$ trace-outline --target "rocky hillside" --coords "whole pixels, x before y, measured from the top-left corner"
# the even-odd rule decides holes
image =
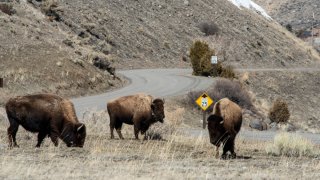
[[[0,90],[1,104],[10,96],[21,94],[40,92],[52,92],[67,96],[75,96],[96,93],[105,91],[122,83],[113,74],[110,63],[118,69],[168,67],[166,68],[183,67],[190,67],[187,56],[190,45],[196,39],[202,39],[208,42],[216,51],[220,60],[223,59],[225,64],[231,64],[238,68],[310,67],[320,62],[318,55],[278,24],[246,9],[240,9],[229,1],[221,0],[210,1],[206,0],[193,1],[183,0],[172,1],[148,0],[128,0],[124,1],[114,0],[97,0],[93,1],[75,0],[7,0],[0,2],[0,26],[5,28],[0,28],[0,74],[5,80],[5,87]],[[217,27],[214,35],[208,36],[200,30],[204,23]],[[107,71],[100,70],[93,65],[95,60],[103,60],[107,66]]]
[[[312,20],[314,24],[314,26],[319,27],[320,25],[320,1],[318,0],[256,0],[256,2],[265,8],[274,19],[281,23],[285,25],[287,24],[291,24],[293,28],[293,29],[297,30],[302,29],[308,29],[312,27]],[[313,12],[315,17],[313,20]]]
[[[0,88],[0,104],[2,104],[11,96],[33,93],[44,92],[56,93],[65,96],[76,96],[96,93],[107,90],[122,83],[114,76],[110,72],[101,70],[92,65],[92,58],[106,59],[103,54],[96,52],[90,48],[85,49],[88,53],[85,58],[80,57],[84,51],[76,51],[72,43],[67,39],[74,36],[63,24],[52,20],[42,12],[31,4],[24,1],[16,2],[12,2],[0,3],[0,77],[4,78],[4,88]],[[4,10],[10,9],[11,14]]]
[[[115,64],[119,68],[167,67],[174,67],[181,66],[181,56],[185,56],[193,40],[198,38],[202,38],[209,42],[217,50],[224,49],[224,53],[229,63],[239,67],[255,67],[304,66],[309,65],[313,63],[315,58],[308,52],[306,48],[300,45],[298,40],[287,34],[285,30],[274,22],[266,20],[265,18],[245,9],[240,10],[229,1],[222,0],[206,1],[208,0],[192,1],[179,0],[177,1],[153,1],[149,0],[143,1],[122,1],[114,0],[104,1],[100,0],[94,1],[83,1],[70,0],[66,1],[59,1],[57,12],[61,18],[60,23],[67,24],[74,33],[78,35],[70,39],[77,46],[82,44],[95,46],[95,49],[114,55]],[[220,30],[219,37],[211,36],[207,37],[198,29],[199,25],[204,22],[214,22]]]

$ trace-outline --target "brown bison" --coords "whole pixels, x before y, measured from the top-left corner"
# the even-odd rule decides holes
[[[143,93],[129,96],[125,96],[109,102],[107,103],[107,107],[110,119],[110,123],[111,139],[115,138],[114,137],[113,131],[115,127],[120,139],[124,139],[121,133],[121,128],[123,123],[134,125],[134,130],[135,138],[139,140],[138,136],[139,132],[144,135],[148,129],[150,125],[158,121],[162,123],[165,117],[164,110],[164,101],[161,99],[153,99],[152,95],[141,94]]]
[[[50,137],[55,146],[59,145],[58,144],[58,138],[60,138],[65,142],[68,147],[83,147],[86,135],[86,129],[85,125],[79,122],[76,116],[73,104],[68,100],[62,98],[58,96],[50,94],[40,94],[36,95],[19,96],[11,99],[6,103],[6,110],[10,125],[7,131],[9,140],[9,147],[15,146],[18,147],[16,140],[16,134],[20,125],[25,129],[32,132],[38,132],[38,142],[36,147],[40,147],[41,143],[46,136]]]
[[[210,142],[217,147],[216,150],[216,158],[219,154],[219,148],[222,142],[224,146],[223,149],[223,153],[221,157],[224,159],[227,157],[227,153],[229,150],[231,154],[231,158],[236,158],[236,154],[234,151],[234,144],[235,138],[237,134],[240,130],[242,123],[242,111],[240,107],[236,104],[227,98],[223,98],[214,105],[213,112],[207,119],[208,123],[208,129],[210,138]]]

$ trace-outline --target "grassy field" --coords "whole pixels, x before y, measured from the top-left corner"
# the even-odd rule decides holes
[[[239,157],[238,159],[228,160],[214,159],[214,147],[209,143],[209,136],[187,137],[179,131],[180,127],[187,127],[184,123],[177,118],[183,113],[183,109],[178,108],[166,114],[167,123],[153,126],[152,132],[160,133],[162,140],[134,140],[132,126],[126,126],[123,130],[124,140],[111,140],[108,125],[108,120],[105,112],[88,112],[81,118],[87,125],[88,134],[84,148],[67,148],[61,141],[59,147],[54,147],[49,138],[45,140],[42,147],[38,149],[34,148],[37,135],[27,132],[20,127],[17,138],[20,148],[7,149],[7,143],[6,128],[8,124],[2,108],[0,111],[0,145],[0,179],[110,179],[189,179],[233,179],[237,178],[244,179],[308,179],[320,177],[320,159],[308,157],[299,157],[273,156],[267,154],[266,147],[270,146],[273,142],[248,141],[244,139],[236,139],[236,151]]]

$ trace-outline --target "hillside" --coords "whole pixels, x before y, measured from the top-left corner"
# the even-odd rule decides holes
[[[293,29],[297,30],[302,29],[308,29],[312,27],[312,20],[314,24],[315,28],[316,27],[320,26],[320,1],[318,0],[262,0],[256,0],[257,3],[264,7],[273,18],[279,22],[285,25],[287,24],[291,24],[293,28]],[[315,17],[313,21],[313,12]]]
[[[209,1],[205,0],[193,1],[138,1],[134,0],[126,1],[111,0],[107,1],[100,0],[92,1],[66,0],[56,1],[50,0],[42,1],[28,0],[6,2],[5,4],[13,5],[14,13],[9,15],[0,11],[0,25],[5,28],[0,28],[0,62],[0,71],[5,80],[6,86],[0,91],[1,103],[5,102],[8,97],[20,94],[40,92],[51,92],[70,97],[104,92],[113,87],[121,85],[121,81],[106,71],[102,71],[92,65],[93,58],[100,57],[105,59],[118,69],[147,68],[159,68],[190,67],[189,62],[181,61],[187,57],[190,45],[196,39],[201,39],[207,41],[225,63],[230,64],[237,68],[274,68],[315,67],[319,62],[319,58],[316,52],[275,22],[244,8],[240,9],[229,1],[221,0]],[[217,36],[207,36],[199,30],[199,25],[205,22],[216,24],[219,30]],[[270,95],[265,93],[263,99],[273,95],[282,95],[272,91]],[[270,75],[278,78],[278,74],[274,73]]]
[[[39,10],[34,8],[32,5],[24,1],[19,2],[1,3],[0,5],[12,5],[15,14],[9,15],[0,11],[0,67],[0,77],[4,78],[4,88],[0,88],[0,105],[4,103],[10,96],[21,95],[30,93],[47,92],[56,93],[65,96],[78,96],[96,93],[110,89],[121,84],[121,82],[107,71],[103,71],[93,66],[91,62],[94,57],[104,58],[104,56],[89,48],[85,49],[92,54],[87,54],[83,59],[80,55],[83,51],[76,52],[72,44],[68,44],[68,38],[74,35],[64,30],[60,23],[52,21]]]
[[[77,1],[72,0],[59,2],[58,8],[64,10],[58,13],[63,18],[62,22],[69,25],[74,32],[78,34],[84,31],[90,37],[82,38],[79,43],[85,44],[91,39],[90,34],[94,34],[97,45],[105,43],[107,47],[111,44],[110,53],[119,58],[114,61],[117,67],[122,68],[163,67],[175,67],[181,63],[181,56],[186,55],[192,41],[197,38],[203,38],[210,42],[218,50],[224,48],[229,63],[239,67],[254,67],[305,66],[313,63],[313,58],[311,54],[307,53],[307,49],[297,44],[298,39],[293,39],[277,24],[244,9],[240,10],[230,2],[221,0],[209,1],[171,1],[167,2],[157,1],[118,1],[113,0],[107,1]],[[205,37],[198,27],[200,23],[214,21],[220,29],[220,37],[218,38],[211,36]]]

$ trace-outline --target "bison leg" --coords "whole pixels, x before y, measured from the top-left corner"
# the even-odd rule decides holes
[[[124,139],[121,132],[121,127],[120,129],[116,129],[116,130],[118,134],[120,139]]]
[[[138,123],[134,123],[134,131],[135,137],[138,141],[139,140],[139,136],[138,138],[140,129],[140,124]]]
[[[39,132],[38,135],[38,141],[36,147],[40,147],[41,144],[44,138],[46,137],[47,133],[43,132]]]
[[[50,136],[51,140],[57,148],[58,145],[58,135],[57,134],[53,135],[51,134]]]
[[[230,140],[230,142],[231,146],[230,144],[230,150],[229,150],[231,154],[231,158],[233,159],[236,158],[236,153],[234,151],[234,145],[235,139],[234,138]]]
[[[19,124],[14,120],[10,118],[9,117],[10,125],[7,130],[9,142],[9,146],[10,148],[15,147],[20,147],[17,145],[16,138],[16,134],[18,130],[19,126]]]
[[[114,139],[114,135],[113,130],[114,132],[114,125],[113,127],[110,123],[110,127],[111,139]]]
[[[232,158],[236,158],[236,153],[234,151],[234,137],[230,137],[226,142],[224,145],[223,149],[223,153],[221,157],[222,159],[226,159],[227,155],[227,152],[230,151],[231,155],[230,157]]]
[[[111,139],[114,139],[114,134],[115,122],[114,124],[115,120],[110,114],[109,112],[110,118],[110,124],[109,125],[110,127]]]
[[[57,130],[56,129],[54,126],[51,126],[51,130],[50,135],[49,135],[51,140],[57,148],[58,145],[59,131]]]
[[[121,132],[122,126],[123,123],[121,122],[119,122],[115,124],[115,127],[117,132],[120,139],[124,139]]]

